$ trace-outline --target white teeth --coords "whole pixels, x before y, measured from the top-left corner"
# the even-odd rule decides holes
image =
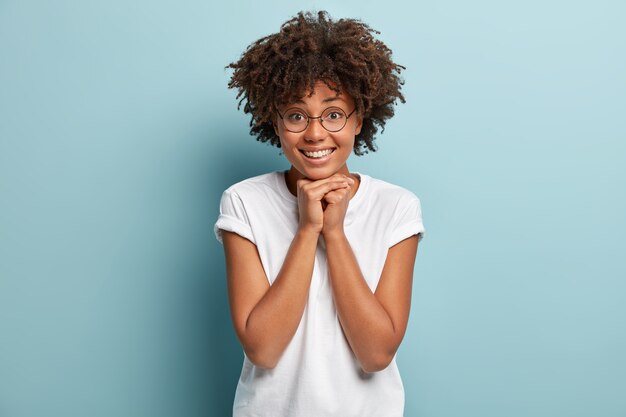
[[[307,157],[312,158],[320,158],[328,155],[332,153],[333,151],[333,149],[326,149],[326,150],[311,152],[303,151],[303,152]]]

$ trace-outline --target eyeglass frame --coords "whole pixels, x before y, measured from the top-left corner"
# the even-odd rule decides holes
[[[298,107],[291,107],[284,111],[286,112],[292,109],[297,109],[302,111],[307,118],[307,124],[302,130],[298,131],[293,131],[287,128],[284,119],[284,117],[277,108],[276,110],[286,130],[292,133],[300,133],[308,129],[311,119],[320,119],[320,124],[325,130],[329,132],[334,133],[341,131],[347,124],[349,117],[357,110],[356,106],[350,113],[346,115],[345,123],[340,129],[336,130],[330,130],[324,126],[323,121],[321,115],[316,117],[309,116],[307,112],[302,109]],[[339,107],[333,106],[329,106],[322,111],[322,115],[327,110],[335,107],[340,110],[345,114],[345,111]]]

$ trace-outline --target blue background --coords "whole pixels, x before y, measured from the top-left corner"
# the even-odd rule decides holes
[[[288,167],[277,149],[256,142],[248,133],[249,118],[236,110],[235,92],[225,88],[230,74],[223,66],[237,59],[250,42],[279,29],[279,25],[302,9],[327,9],[333,17],[358,17],[378,29],[404,71],[406,100],[378,140],[380,152],[350,160],[350,168],[408,187],[421,198],[426,232],[417,257],[410,325],[397,357],[406,388],[406,417],[523,417],[626,417],[626,243],[626,4],[622,1],[473,1],[448,0],[424,2],[336,1],[209,2],[195,1],[2,1],[0,8],[0,417],[98,416],[137,417],[229,415],[243,357],[229,316],[222,251],[212,232],[221,193],[230,184],[250,176]]]

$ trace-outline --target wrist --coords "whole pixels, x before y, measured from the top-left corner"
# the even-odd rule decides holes
[[[296,235],[299,235],[304,238],[313,238],[318,239],[320,234],[321,234],[321,231],[313,227],[309,226],[301,226],[303,225],[299,226],[296,232]]]
[[[336,240],[341,240],[346,239],[345,233],[343,227],[339,228],[329,229],[326,229],[322,230],[322,234],[326,242]]]

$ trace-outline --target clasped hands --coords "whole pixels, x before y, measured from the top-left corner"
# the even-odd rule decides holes
[[[351,196],[351,188],[355,182],[353,178],[342,174],[335,174],[330,177],[318,180],[301,179],[297,181],[297,195],[299,215],[299,229],[326,235],[333,233],[343,233],[343,225],[345,216]]]

